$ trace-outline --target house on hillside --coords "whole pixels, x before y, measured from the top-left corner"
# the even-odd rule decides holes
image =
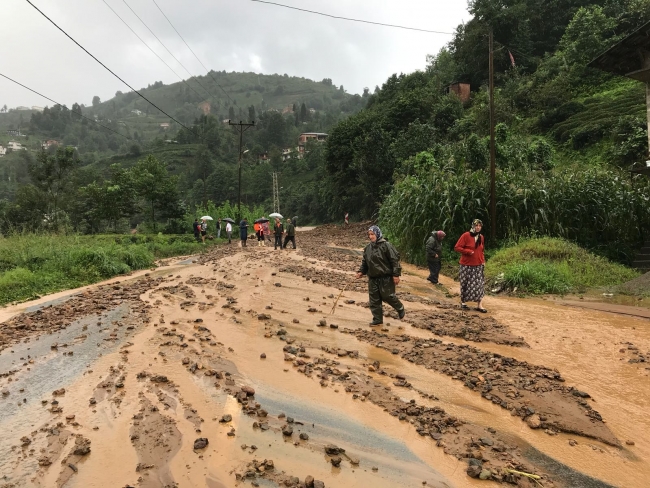
[[[269,160],[270,159],[268,154],[269,153],[265,152],[258,155],[258,161],[261,163],[263,163]]]
[[[14,109],[14,110],[19,111],[29,111],[32,110],[28,107],[24,106],[19,106]]]
[[[293,105],[289,105],[282,110],[282,114],[294,113]]]
[[[301,155],[305,153],[306,147],[308,141],[324,142],[328,139],[328,134],[322,133],[311,132],[309,133],[302,133],[299,137],[298,150]]]
[[[51,147],[58,147],[60,144],[60,142],[55,140],[45,140],[47,141],[43,141],[41,145],[42,149],[45,150],[49,149]]]
[[[284,162],[292,158],[292,154],[294,151],[294,149],[292,148],[284,148],[282,151],[282,161]]]
[[[166,122],[162,123],[160,123],[160,128],[162,128],[164,130],[168,130],[170,127],[170,123]]]
[[[26,150],[26,149],[21,143],[14,141],[9,141],[7,145],[7,149],[11,151]]]
[[[11,129],[6,131],[8,135],[15,137],[24,137],[24,135],[22,134],[20,129]]]
[[[7,151],[7,148],[6,148],[1,145],[0,146],[0,158],[5,156]]]
[[[458,96],[463,103],[469,102],[471,93],[470,87],[471,88],[470,84],[466,83],[455,82],[448,86],[447,93],[449,94],[453,93]]]
[[[44,108],[39,106],[33,106],[30,108],[34,111],[43,112],[44,110]]]
[[[310,108],[309,111],[310,114],[314,114],[316,113],[316,109],[312,108]]]
[[[211,103],[208,101],[202,101],[198,106],[198,108],[202,111],[205,116],[209,115],[211,111]]]
[[[143,112],[137,109],[133,109],[135,110],[131,110],[131,113],[137,115],[137,116],[141,116],[143,113]]]

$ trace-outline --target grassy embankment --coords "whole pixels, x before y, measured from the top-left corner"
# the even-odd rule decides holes
[[[155,259],[199,253],[220,241],[212,241],[204,246],[195,242],[193,236],[150,235],[53,236],[45,235],[18,235],[0,239],[0,305],[16,301],[32,299],[45,294],[86,285],[132,271],[152,267]]]
[[[518,244],[498,250],[487,259],[485,271],[488,288],[495,288],[527,294],[562,294],[575,292],[581,293],[591,288],[613,289],[618,285],[633,279],[639,275],[637,271],[595,255],[571,242],[561,239],[544,237],[541,238],[521,240]]]

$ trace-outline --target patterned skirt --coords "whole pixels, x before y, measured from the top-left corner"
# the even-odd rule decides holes
[[[479,302],[484,296],[485,281],[484,276],[484,265],[472,266],[460,265],[459,279],[460,283],[461,302]]]

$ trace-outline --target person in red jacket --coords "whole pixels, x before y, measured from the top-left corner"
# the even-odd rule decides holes
[[[465,302],[472,301],[476,301],[477,305],[476,310],[483,313],[488,313],[482,303],[484,295],[485,282],[484,273],[484,266],[485,262],[484,253],[484,238],[481,233],[483,223],[480,219],[474,220],[470,231],[462,234],[454,248],[455,251],[461,253],[459,278],[461,294],[461,308],[467,310],[469,308]]]

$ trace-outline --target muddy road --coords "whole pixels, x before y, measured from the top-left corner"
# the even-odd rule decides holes
[[[356,281],[337,299],[341,290],[353,280],[366,228],[353,225],[347,229],[325,227],[298,233],[298,250],[274,251],[272,247],[217,247],[207,255],[0,310],[0,487],[227,487],[242,486],[375,487],[476,487],[480,486],[607,487],[643,488],[650,478],[650,323],[649,319],[575,308],[544,300],[488,298],[489,316],[459,310],[453,296],[458,285],[443,279],[446,288],[434,288],[426,282],[426,271],[408,265],[398,290],[408,310],[403,322],[385,308],[385,326],[370,329],[366,282]]]

